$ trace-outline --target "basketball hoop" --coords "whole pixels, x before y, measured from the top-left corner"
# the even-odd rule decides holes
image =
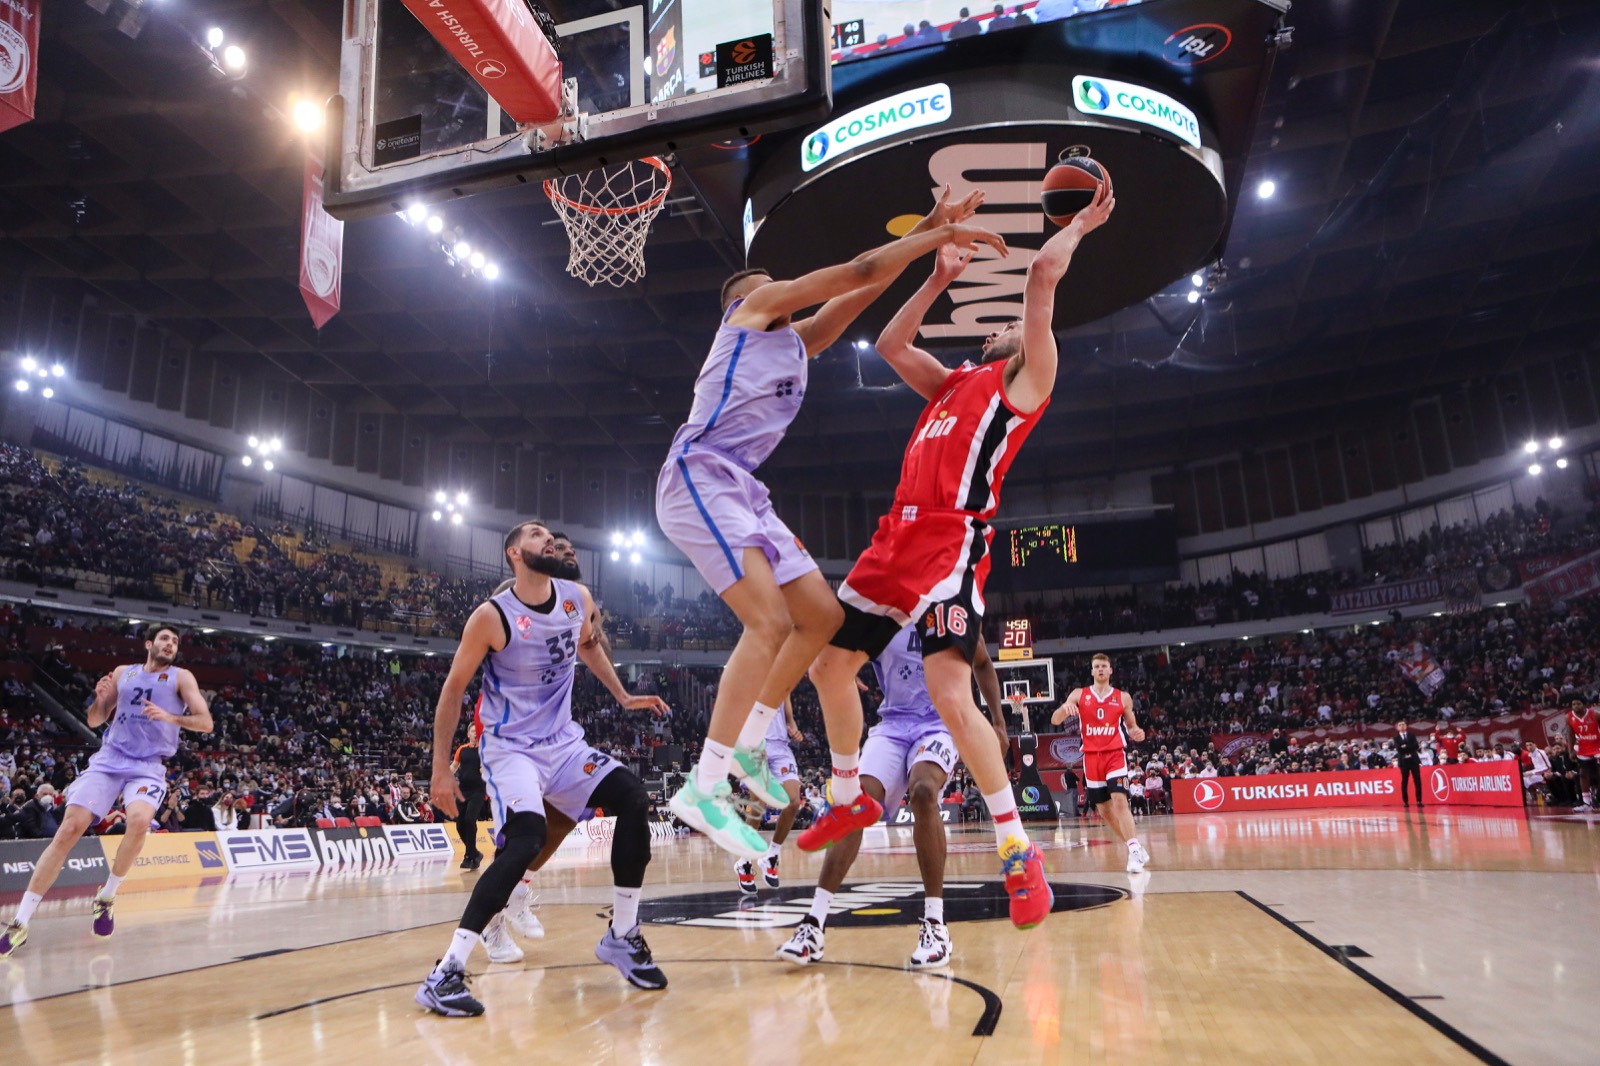
[[[659,156],[637,160],[546,180],[543,187],[561,218],[572,246],[566,272],[593,287],[603,282],[617,287],[639,280],[645,273],[644,248],[651,222],[663,206],[671,184],[671,173]]]

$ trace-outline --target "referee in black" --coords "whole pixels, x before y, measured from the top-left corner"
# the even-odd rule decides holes
[[[1418,807],[1423,806],[1423,799],[1420,769],[1421,762],[1419,745],[1416,736],[1408,731],[1408,725],[1404,720],[1396,723],[1397,733],[1395,740],[1397,763],[1400,773],[1401,794],[1403,804],[1409,806],[1407,782],[1414,782]]]
[[[453,767],[457,775],[459,787],[465,798],[460,805],[456,825],[465,853],[459,868],[465,870],[477,870],[484,859],[477,842],[477,823],[486,795],[486,787],[482,772],[479,750],[474,743],[466,743],[457,749]]]

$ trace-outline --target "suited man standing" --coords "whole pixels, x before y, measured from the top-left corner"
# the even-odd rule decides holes
[[[1396,723],[1397,733],[1395,740],[1396,760],[1401,776],[1401,792],[1403,804],[1409,806],[1407,782],[1414,782],[1418,807],[1424,806],[1420,771],[1421,761],[1419,744],[1415,735],[1411,734],[1405,721],[1400,721]]]
[[[460,868],[464,870],[478,870],[483,858],[477,843],[477,822],[486,797],[486,784],[482,772],[479,750],[473,742],[458,747],[453,765],[464,799],[460,806],[456,822],[458,833],[465,849]]]

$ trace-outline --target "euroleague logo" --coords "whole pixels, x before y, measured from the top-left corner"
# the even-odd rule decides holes
[[[1447,801],[1451,793],[1452,786],[1448,772],[1441,768],[1433,768],[1430,777],[1430,789],[1435,802],[1443,802]]]
[[[755,61],[757,57],[757,49],[754,41],[747,39],[733,44],[731,51],[731,58],[734,63],[741,66]]]
[[[1221,807],[1225,798],[1225,790],[1213,780],[1203,779],[1196,786],[1194,793],[1194,803],[1203,810],[1212,811]]]

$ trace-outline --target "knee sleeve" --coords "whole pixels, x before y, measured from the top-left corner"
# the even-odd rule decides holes
[[[461,922],[462,927],[481,933],[493,916],[505,907],[513,891],[529,865],[542,849],[547,833],[546,821],[543,815],[530,812],[513,812],[506,822],[502,834],[503,842],[490,865],[483,871],[474,887]]]
[[[613,813],[617,819],[612,845],[611,860],[614,882],[618,887],[635,888],[642,886],[646,867],[652,858],[648,821],[649,799],[642,783],[636,776],[625,770],[618,770],[606,776],[591,796],[589,804]]]

